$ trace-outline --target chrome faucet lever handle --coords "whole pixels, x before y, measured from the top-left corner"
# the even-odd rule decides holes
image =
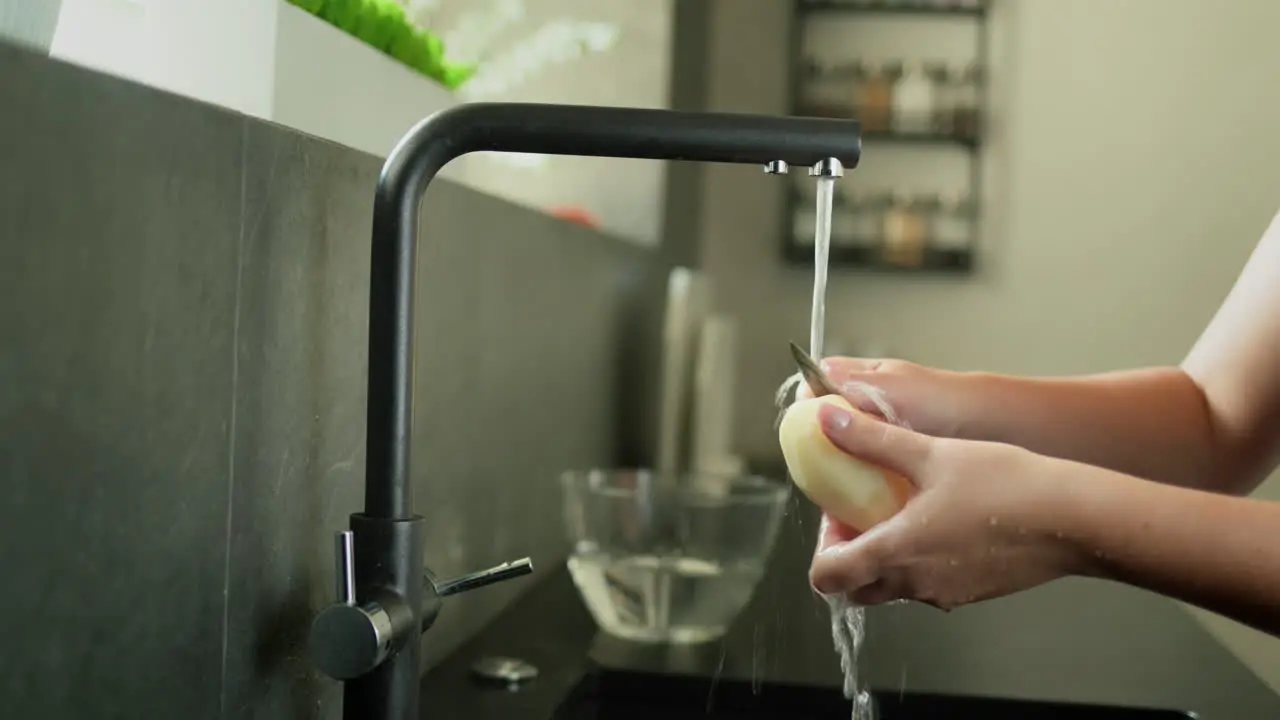
[[[443,598],[532,573],[534,568],[531,559],[527,557],[451,579],[438,580],[430,570],[425,571],[424,576],[425,599],[421,614],[421,629],[424,633],[435,621],[441,609]]]
[[[530,558],[526,557],[518,560],[503,563],[497,566],[444,581],[433,581],[437,593],[442,597],[465,592],[475,589],[532,573],[533,565]]]
[[[335,549],[337,602],[346,605],[356,605],[356,596],[354,570],[354,550],[353,533],[348,529],[335,534]]]

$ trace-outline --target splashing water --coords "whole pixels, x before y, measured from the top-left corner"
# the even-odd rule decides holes
[[[853,703],[852,720],[874,720],[874,709],[871,696],[867,690],[859,688],[857,668],[857,661],[865,635],[865,609],[852,604],[842,595],[824,596],[830,609],[834,649],[839,657],[844,676],[843,695]],[[905,427],[906,423],[900,420],[885,398],[881,388],[851,380],[840,387],[845,396],[861,395],[873,405],[886,422]]]
[[[825,597],[830,608],[833,640],[844,676],[843,695],[853,703],[852,720],[873,720],[872,712],[871,697],[867,690],[858,688],[857,660],[865,635],[865,612],[862,608],[852,605],[845,597],[837,595]]]
[[[852,702],[852,720],[873,720],[873,706],[869,692],[858,687],[857,659],[865,636],[865,610],[849,602],[847,598],[838,595],[825,597],[829,606],[834,647],[839,657],[844,676],[843,695]],[[810,331],[810,356],[820,361],[823,356],[825,324],[825,306],[834,186],[835,178],[818,178],[815,241],[815,268]],[[887,402],[881,389],[865,383],[850,381],[840,388],[845,395],[862,395],[877,409],[885,421],[906,427]],[[803,378],[797,372],[784,381],[775,398],[779,411],[777,418],[778,423],[793,393]]]

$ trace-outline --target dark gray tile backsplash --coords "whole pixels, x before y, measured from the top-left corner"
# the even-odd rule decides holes
[[[418,264],[419,295],[415,314],[419,340],[416,362],[414,483],[417,506],[429,509],[426,552],[433,571],[446,578],[528,555],[537,565],[550,568],[568,552],[559,515],[558,473],[572,467],[609,465],[616,454],[613,411],[620,382],[615,363],[623,295],[620,270],[643,257],[602,241],[598,234],[441,182],[430,189],[422,211],[423,242]],[[524,580],[478,590],[447,604],[423,644],[426,662],[433,663],[523,590]],[[556,237],[553,254],[548,255],[547,237]]]
[[[306,637],[313,612],[334,601],[332,537],[362,500],[367,313],[368,237],[374,186],[380,166],[375,159],[273,127],[250,123],[245,141],[243,238],[239,266],[240,308],[237,346],[232,525],[229,546],[226,718],[336,717],[341,698],[337,686],[315,672],[306,654]]]
[[[0,530],[0,565],[5,575],[0,600],[0,697],[6,718],[218,718],[224,629],[227,521],[233,393],[232,363],[244,121],[232,116],[0,46],[0,294],[0,465],[4,510]]]
[[[8,573],[0,599],[0,697],[6,718],[338,718],[339,686],[315,673],[306,654],[306,635],[313,613],[333,599],[332,538],[362,501],[369,237],[378,159],[297,133],[0,45],[0,396],[0,466],[7,518],[0,526],[0,566]],[[637,459],[628,425],[652,416],[642,396],[652,379],[642,347],[656,332],[664,278],[659,262],[642,250],[457,186],[438,181],[426,198],[420,259],[414,476],[418,511],[430,522],[426,554],[433,571],[448,576],[526,555],[550,570],[565,557],[556,477],[560,470]],[[424,642],[428,662],[437,662],[529,586],[521,579],[450,601]]]

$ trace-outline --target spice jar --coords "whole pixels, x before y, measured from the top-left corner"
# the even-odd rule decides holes
[[[904,65],[901,78],[895,86],[892,99],[893,125],[894,131],[904,133],[920,133],[929,132],[936,103],[936,90],[933,79],[929,77],[924,65],[918,62],[911,62]]]
[[[938,133],[948,135],[953,132],[953,116],[960,74],[959,70],[943,63],[937,63],[932,68],[932,74],[935,84],[935,103],[933,117],[933,130]]]
[[[850,110],[846,87],[849,77],[853,75],[854,68],[847,64],[835,64],[816,58],[809,58],[805,64],[805,70],[802,82],[801,102],[803,114],[816,117],[849,118]]]
[[[940,61],[928,61],[922,65],[923,73],[930,83],[931,93],[930,111],[922,125],[922,131],[937,132],[950,121],[951,95],[949,83],[952,74],[946,64]]]
[[[970,64],[962,72],[953,87],[951,101],[952,133],[959,137],[974,137],[978,134],[979,112],[978,106],[979,86],[982,80],[979,67],[975,64]]]
[[[895,91],[895,82],[900,71],[898,63],[881,63],[859,62],[854,69],[855,73],[854,96],[853,103],[855,115],[860,122],[863,132],[885,131],[890,129]]]
[[[883,259],[888,264],[908,266],[917,266],[922,263],[928,227],[921,205],[909,193],[900,190],[893,193],[891,203],[884,213],[882,225],[883,245]]]
[[[813,182],[797,182],[794,188],[795,200],[792,206],[792,214],[791,231],[793,243],[802,246],[813,246],[816,232],[816,215],[815,210],[816,198],[812,188]],[[799,181],[810,178],[795,178]]]
[[[957,192],[941,195],[937,213],[933,216],[932,231],[932,244],[938,250],[948,252],[956,252],[968,250],[972,246],[974,213],[972,201],[967,193]]]
[[[934,230],[934,224],[939,212],[941,204],[941,199],[939,194],[935,192],[915,195],[911,205],[914,212],[923,224],[922,238],[925,252],[932,244],[932,237]]]
[[[833,193],[832,204],[831,233],[830,242],[832,247],[849,246],[852,242],[852,225],[855,215],[855,206],[847,193],[841,191],[838,183]]]
[[[856,187],[848,190],[848,221],[850,244],[859,247],[870,247],[878,244],[882,229],[882,213],[886,203],[883,194],[875,193]]]
[[[840,190],[836,197],[836,210],[833,222],[833,245],[848,247],[867,247],[874,244],[880,233],[878,210],[874,206],[874,197],[859,187],[847,187]]]
[[[816,221],[812,208],[796,207],[793,212],[792,229],[793,240],[794,244],[802,246],[813,246],[816,230]]]

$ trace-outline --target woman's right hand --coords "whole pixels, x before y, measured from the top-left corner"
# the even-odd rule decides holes
[[[856,384],[863,383],[881,390],[885,401],[900,421],[919,433],[937,437],[966,438],[966,420],[971,418],[980,403],[976,402],[977,390],[972,387],[973,381],[967,374],[930,368],[902,360],[831,357],[821,361],[821,368],[854,406],[877,417],[884,417],[876,404],[863,392],[858,391]],[[797,388],[797,400],[811,398],[812,394],[805,382]]]

